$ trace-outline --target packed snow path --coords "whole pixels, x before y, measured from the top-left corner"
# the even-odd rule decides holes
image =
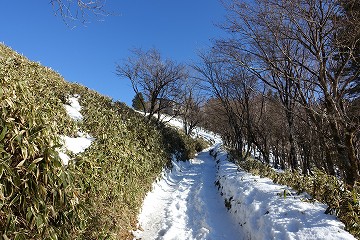
[[[143,231],[139,231],[135,232],[136,238],[145,240],[154,239],[176,239],[180,240],[201,239],[214,240],[219,239],[226,240],[243,239],[242,235],[239,231],[224,205],[224,201],[219,194],[214,183],[216,180],[216,165],[214,159],[210,156],[209,149],[200,153],[196,158],[186,162],[173,162],[174,166],[171,173],[165,174],[163,179],[154,185],[153,191],[149,192],[145,199],[141,213],[139,217],[139,224]]]
[[[191,239],[224,240],[228,239],[235,240],[301,240],[320,239],[343,240],[355,240],[355,237],[344,230],[344,225],[334,216],[325,214],[326,205],[316,202],[309,202],[305,201],[308,195],[304,194],[297,195],[292,189],[286,186],[275,184],[269,179],[252,175],[238,168],[235,164],[228,161],[228,153],[221,148],[222,140],[217,136],[198,128],[195,133],[213,143],[216,162],[209,154],[209,149],[201,153],[194,159],[187,162],[173,162],[174,167],[171,172],[164,171],[161,180],[154,184],[153,190],[149,192],[144,201],[141,213],[138,218],[140,226],[143,230],[134,232],[135,238],[145,240],[161,239],[168,240],[187,240]],[[168,123],[179,128],[183,126],[182,122],[177,119],[170,119]],[[282,196],[285,190],[290,194],[287,198]],[[229,211],[223,206],[226,200]],[[215,181],[219,187],[220,193],[215,186]]]

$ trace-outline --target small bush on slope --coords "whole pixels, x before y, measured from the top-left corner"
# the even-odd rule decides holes
[[[143,118],[122,104],[113,102],[108,98],[79,85],[65,82],[61,76],[50,69],[28,60],[0,43],[0,93],[1,101],[0,144],[1,148],[0,175],[0,234],[11,239],[120,239],[131,238],[128,231],[135,226],[136,216],[144,196],[162,169],[169,161],[172,154],[177,153],[185,159],[194,152],[188,148],[192,143],[189,139],[183,140],[181,135],[176,131],[154,125],[144,123]],[[84,153],[76,155],[66,168],[62,165],[56,149],[61,145],[59,135],[75,135],[78,129],[91,134],[96,140]],[[76,122],[69,118],[63,106],[68,96],[79,93],[84,118],[82,122]],[[179,142],[185,142],[190,144],[180,147]],[[178,142],[172,142],[176,138]]]
[[[285,171],[287,172],[281,173],[275,172],[272,168],[258,161],[250,159],[242,162],[238,162],[239,166],[250,173],[263,177],[267,177],[271,179],[276,183],[292,187],[300,193],[305,192],[309,193],[315,199],[328,205],[328,214],[333,210],[335,214],[345,225],[347,230],[356,237],[360,239],[360,222],[359,218],[360,214],[360,190],[357,186],[351,191],[345,189],[343,185],[336,177],[328,175],[319,170],[315,170],[313,176],[305,176],[295,172]]]
[[[179,160],[184,161],[194,158],[196,153],[201,151],[209,145],[202,139],[198,138],[194,139],[187,135],[183,132],[177,129],[172,127],[168,127],[163,124],[162,123],[159,127],[165,140],[164,145],[168,152],[174,152],[175,157]]]

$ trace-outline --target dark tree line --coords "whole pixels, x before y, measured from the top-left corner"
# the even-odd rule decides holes
[[[208,123],[218,132],[222,133],[228,144],[234,147],[244,159],[255,149],[260,152],[262,161],[282,168],[296,171],[300,170],[305,174],[310,174],[314,167],[320,168],[329,174],[340,176],[351,187],[359,178],[359,77],[360,73],[359,62],[360,31],[359,22],[359,3],[355,1],[317,0],[258,0],[253,3],[237,0],[227,2],[228,20],[222,27],[232,35],[231,39],[217,41],[210,52],[202,55],[202,64],[194,68],[200,73],[200,78],[206,82],[212,90],[213,99],[207,104],[207,114],[220,113],[224,116],[215,119],[223,124]]]

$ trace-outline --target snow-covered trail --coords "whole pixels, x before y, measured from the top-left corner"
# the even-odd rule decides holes
[[[142,211],[139,216],[139,225],[144,230],[135,232],[135,238],[144,240],[155,239],[204,239],[211,240],[220,239],[224,240],[243,239],[243,235],[239,231],[224,205],[224,201],[221,197],[214,183],[216,180],[216,165],[214,160],[209,153],[209,149],[199,153],[196,158],[186,162],[174,162],[174,167],[171,172],[165,173],[162,179],[154,185],[153,191],[149,192],[143,203]]]
[[[153,185],[153,190],[147,194],[140,214],[138,218],[140,226],[143,230],[134,232],[136,239],[149,240],[157,239],[172,240],[189,240],[193,239],[222,240],[246,240],[250,239],[263,240],[308,240],[313,239],[350,240],[357,239],[345,230],[344,225],[335,216],[324,213],[327,206],[318,202],[309,202],[305,201],[307,194],[291,194],[287,197],[283,197],[283,193],[286,189],[290,193],[297,192],[286,186],[274,184],[272,180],[247,173],[234,164],[228,161],[228,153],[222,149],[222,140],[218,135],[197,128],[195,135],[203,137],[214,144],[213,148],[216,155],[216,162],[209,153],[210,149],[204,150],[196,158],[186,162],[173,162],[174,167],[170,170],[164,171],[161,179]],[[168,123],[181,129],[182,123],[179,119],[170,119]],[[217,189],[215,182],[219,183],[221,194]],[[224,200],[230,208],[229,212],[225,207]]]

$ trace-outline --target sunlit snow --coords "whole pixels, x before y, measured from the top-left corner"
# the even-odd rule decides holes
[[[193,159],[186,162],[179,162],[173,160],[173,169],[163,171],[160,179],[153,184],[153,190],[148,193],[145,199],[140,213],[138,217],[139,229],[133,232],[136,239],[149,240],[155,239],[164,240],[232,240],[236,239],[243,240],[253,239],[257,240],[328,239],[337,240],[356,239],[344,229],[344,225],[335,216],[323,214],[327,206],[323,204],[306,202],[306,195],[296,195],[293,190],[288,187],[272,183],[270,179],[258,177],[241,170],[234,164],[227,160],[227,153],[221,149],[222,142],[220,137],[201,128],[197,128],[192,135],[205,138],[214,145],[200,153]],[[77,137],[62,136],[65,149],[77,154],[89,147],[94,139],[87,134],[79,131]],[[77,121],[82,119],[81,108],[78,102],[79,96],[69,97],[70,106],[66,107],[69,115]],[[182,128],[184,123],[180,120],[163,116],[163,120],[176,127]],[[60,156],[66,165],[71,158],[61,151]],[[218,153],[215,160],[209,153],[212,148]]]
[[[335,216],[324,214],[326,206],[317,202],[313,203],[304,201],[306,194],[298,196],[288,187],[276,184],[269,179],[252,175],[241,170],[234,164],[227,161],[227,153],[221,149],[222,141],[218,136],[198,128],[194,134],[204,137],[214,143],[213,147],[217,153],[216,161],[209,153],[210,148],[202,152],[195,158],[187,162],[181,162],[173,161],[173,169],[164,171],[159,181],[153,183],[153,190],[147,194],[138,218],[139,230],[134,232],[135,239],[149,240],[153,239],[174,240],[204,239],[215,240],[246,240],[253,239],[257,240],[328,239],[337,240],[356,239],[344,229],[344,224],[337,220]],[[180,120],[172,119],[168,123],[177,127],[182,127]],[[226,202],[229,209],[224,207]],[[285,190],[287,194],[285,198],[284,194]]]
[[[208,151],[204,151],[194,159],[187,162],[179,162],[173,161],[174,168],[170,171],[164,172],[163,177],[160,181],[154,184],[153,189],[147,196],[144,202],[141,214],[139,216],[140,227],[145,231],[138,231],[133,234],[138,238],[145,239],[181,239],[185,240],[198,239],[218,239],[227,240],[239,239],[242,235],[235,223],[227,212],[222,199],[214,186],[214,180],[216,176],[216,170],[214,162]]]
[[[330,239],[335,240],[356,239],[344,229],[344,224],[337,220],[335,216],[325,214],[326,205],[316,202],[313,203],[306,201],[306,194],[298,195],[289,187],[273,183],[273,181],[267,178],[262,178],[255,176],[240,169],[234,164],[227,160],[227,153],[221,150],[219,146],[216,148],[217,154],[218,177],[221,193],[231,206],[229,212],[233,218],[245,235],[245,239],[257,239],[261,240],[274,239]]]
[[[77,137],[74,137],[62,136],[62,138],[64,142],[64,147],[68,150],[75,154],[81,153],[82,152],[86,150],[91,144],[94,139],[90,136],[81,132],[77,133],[81,136]]]
[[[67,150],[75,154],[81,153],[82,152],[86,150],[91,144],[94,140],[88,133],[84,133],[78,130],[77,137],[61,136],[61,138],[63,141],[63,147],[59,152],[59,157],[61,158],[64,165],[67,165],[70,159],[70,157],[64,152]],[[83,117],[81,113],[80,114],[81,108],[79,101],[80,95],[76,95],[68,97],[68,101],[71,105],[64,104],[64,106],[69,116],[75,121],[79,121],[83,119]]]
[[[69,116],[73,119],[77,121],[83,120],[82,119],[83,117],[81,113],[80,114],[81,108],[81,107],[78,100],[79,100],[80,96],[78,95],[73,95],[75,96],[68,97],[68,100],[69,104],[64,104],[64,106]]]

